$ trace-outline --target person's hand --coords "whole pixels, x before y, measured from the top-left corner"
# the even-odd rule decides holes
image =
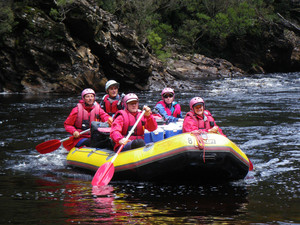
[[[75,139],[76,138],[79,138],[80,137],[80,133],[78,131],[74,131],[73,135]]]
[[[111,127],[113,120],[112,116],[111,118],[110,116],[107,121],[107,122],[109,126],[110,127]]]
[[[119,142],[120,145],[125,145],[131,140],[126,140],[126,138],[122,138]]]
[[[209,133],[218,133],[218,126],[214,126],[214,127],[208,130]]]
[[[150,107],[149,107],[145,105],[143,106],[143,110],[145,110],[145,114],[144,114],[146,117],[151,115],[151,111]]]
[[[179,122],[183,122],[185,120],[183,118],[179,118],[178,121]]]

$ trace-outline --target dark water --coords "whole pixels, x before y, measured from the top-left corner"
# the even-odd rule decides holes
[[[92,189],[90,184],[92,176],[76,171],[66,166],[66,151],[61,148],[49,154],[41,155],[36,152],[35,145],[50,139],[61,139],[68,136],[63,129],[63,122],[80,96],[49,95],[37,96],[17,94],[0,94],[0,119],[1,138],[0,143],[0,200],[1,224],[95,224],[99,223],[116,224],[285,224],[300,224],[300,171],[300,82],[299,73],[291,74],[273,74],[248,78],[239,78],[214,81],[199,82],[199,89],[192,93],[176,93],[176,98],[183,106],[183,112],[187,111],[189,98],[199,95],[205,99],[207,108],[212,112],[218,124],[229,138],[239,145],[253,162],[255,170],[249,173],[245,179],[230,184],[193,185],[183,184],[179,179],[178,184],[137,183],[127,182],[112,182],[102,190]],[[141,102],[152,106],[160,99],[158,92],[140,93]]]

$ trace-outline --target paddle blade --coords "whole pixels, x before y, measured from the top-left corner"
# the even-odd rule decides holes
[[[72,135],[69,139],[63,142],[63,146],[66,150],[70,151],[74,146],[74,138]]]
[[[109,162],[108,162],[104,164],[99,168],[98,168],[97,172],[96,172],[92,181],[92,185],[95,186],[103,186],[108,184],[112,178],[114,173],[114,167],[113,163]]]
[[[249,171],[252,171],[254,168],[253,164],[249,158]]]
[[[56,139],[54,140],[50,140],[42,143],[36,146],[36,149],[39,153],[44,154],[49,153],[56,150],[57,149],[61,146],[61,141]]]

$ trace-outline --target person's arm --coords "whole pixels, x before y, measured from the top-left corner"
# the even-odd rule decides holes
[[[75,124],[77,117],[78,112],[78,108],[76,107],[74,107],[71,112],[67,118],[64,123],[65,130],[71,134],[72,136],[76,130],[77,131],[76,127],[75,129]]]
[[[218,126],[217,125],[215,121],[211,115],[210,117],[211,121],[209,122],[212,123],[211,126],[213,128],[208,129],[208,132],[211,133],[217,133],[222,135],[226,137],[226,136],[222,131],[222,129]]]
[[[100,106],[105,112],[105,104],[104,100],[106,96],[107,95],[104,95],[101,100],[100,102]]]
[[[177,122],[178,120],[179,119],[172,116],[169,116],[162,105],[161,104],[157,104],[155,107],[158,111],[160,115],[164,118],[165,121],[167,121],[167,123],[172,122]]]
[[[124,124],[123,119],[123,117],[121,115],[114,119],[114,120],[111,127],[110,138],[115,142],[113,143],[119,144],[119,141],[123,138],[125,137],[122,134],[122,128]]]
[[[157,123],[155,119],[152,114],[151,110],[148,106],[144,106],[143,109],[144,110],[146,111],[144,115],[145,127],[149,132],[153,131],[157,129]]]
[[[184,133],[188,132],[192,132],[193,131],[198,130],[198,127],[195,120],[190,116],[186,116],[183,123],[183,131]]]
[[[124,109],[123,101],[122,101],[125,95],[123,92],[120,96],[120,98],[117,105],[117,109],[120,110]]]

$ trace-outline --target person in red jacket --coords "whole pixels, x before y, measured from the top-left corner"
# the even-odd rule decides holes
[[[74,136],[74,146],[78,147],[83,146],[89,146],[90,142],[90,133],[80,135],[80,132],[89,129],[91,125],[91,122],[96,121],[107,122],[111,125],[112,121],[112,117],[107,114],[100,106],[95,100],[95,93],[93,89],[87,88],[82,91],[81,95],[82,99],[79,102],[76,107],[74,107],[68,117],[64,123],[65,130]]]
[[[119,94],[119,86],[120,84],[114,80],[111,80],[107,81],[105,86],[105,90],[107,94],[103,96],[102,100],[100,104],[101,106],[104,110],[107,113],[111,116],[115,116],[113,115],[119,110],[124,109],[123,105],[122,104],[122,99],[124,96],[124,94],[120,95]]]
[[[144,129],[151,131],[157,130],[157,123],[152,114],[151,110],[148,106],[144,106],[143,109],[145,113],[141,120],[138,124],[136,128],[130,137],[126,142],[126,137],[129,132],[139,117],[141,113],[138,109],[139,103],[138,96],[132,93],[130,93],[124,96],[123,102],[125,106],[125,110],[120,110],[115,114],[113,123],[112,123],[110,136],[113,141],[115,145],[114,149],[116,152],[121,145],[125,145],[122,151],[133,149],[140,147],[145,146],[144,137]]]
[[[211,114],[208,110],[205,110],[205,106],[204,101],[201,97],[195,97],[191,99],[190,104],[190,110],[186,115],[184,119],[183,126],[183,133],[187,132],[191,132],[197,130],[201,130],[205,132],[212,133],[217,133],[222,135],[225,136],[222,131],[216,124],[214,119]]]

